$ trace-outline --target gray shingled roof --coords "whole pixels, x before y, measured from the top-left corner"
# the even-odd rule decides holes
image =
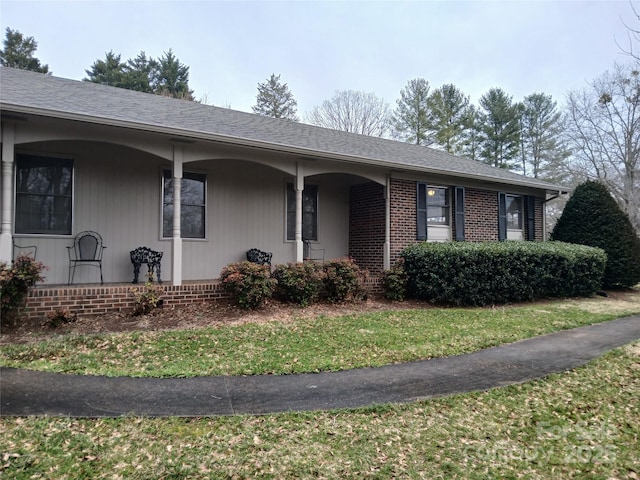
[[[337,159],[366,164],[375,164],[392,168],[443,174],[455,177],[478,178],[488,181],[537,188],[552,191],[567,190],[562,187],[489,166],[480,162],[448,154],[435,149],[384,139],[343,132],[280,119],[274,119],[237,111],[92,83],[66,79],[32,72],[3,67],[0,70],[0,110],[80,120],[99,124],[121,126],[205,140],[219,140],[323,158]]]

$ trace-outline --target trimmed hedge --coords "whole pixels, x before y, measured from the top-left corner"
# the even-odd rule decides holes
[[[622,210],[602,183],[595,181],[587,181],[576,188],[566,205],[560,218],[556,224],[551,235],[552,240],[578,244],[601,248],[607,253],[608,259],[603,281],[604,289],[624,289],[633,287],[640,282],[640,238],[632,225],[628,215]]]
[[[408,277],[407,291],[410,296],[439,304],[462,306],[479,306],[554,297],[592,296],[600,290],[607,259],[606,253],[602,249],[558,242],[495,242],[473,243],[460,242],[432,243],[425,242],[407,247],[401,254]]]
[[[325,262],[322,266],[324,274],[324,293],[329,301],[333,303],[338,303],[346,301],[360,301],[367,298],[367,292],[364,286],[368,277],[369,273],[366,269],[361,269],[352,258],[342,258]]]
[[[292,263],[277,265],[272,275],[277,281],[277,294],[282,300],[298,304],[302,306],[307,306],[315,302],[323,291],[324,283],[324,273],[321,265],[311,261],[311,263]]]
[[[220,275],[220,279],[224,288],[241,308],[250,309],[256,309],[261,307],[267,299],[271,298],[278,282],[271,275],[269,265],[261,265],[243,260],[242,262],[230,264],[223,268]]]
[[[341,258],[322,263],[293,263],[277,265],[272,274],[268,265],[260,265],[246,261],[230,264],[221,269],[220,280],[225,290],[230,293],[233,300],[242,308],[251,309],[259,308],[276,293],[283,300],[306,306],[322,298],[334,303],[349,301],[358,301],[366,299],[368,293],[365,284],[368,277],[368,271],[359,267],[351,258]]]

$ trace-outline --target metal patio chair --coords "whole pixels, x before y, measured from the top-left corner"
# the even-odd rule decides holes
[[[15,259],[22,256],[26,256],[36,259],[37,251],[37,246],[33,245],[23,245],[17,244],[14,240],[13,245],[13,258]]]
[[[304,260],[319,261],[324,262],[325,258],[325,249],[321,248],[314,248],[308,239],[303,241],[304,246],[303,253]]]
[[[91,231],[84,231],[77,234],[74,239],[73,246],[67,246],[69,258],[69,279],[68,284],[72,285],[76,267],[82,265],[86,265],[98,267],[100,272],[100,283],[103,284],[102,261],[103,250],[106,248],[103,244],[102,237],[97,232]]]
[[[272,254],[271,252],[265,252],[260,250],[256,248],[252,248],[246,252],[246,257],[249,262],[256,263],[262,265],[266,265],[271,266]]]

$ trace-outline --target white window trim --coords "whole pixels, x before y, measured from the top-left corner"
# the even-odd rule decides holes
[[[76,191],[75,191],[77,171],[77,162],[75,157],[68,155],[36,152],[23,150],[15,151],[14,161],[13,184],[12,226],[11,224],[12,235],[17,238],[25,238],[29,237],[40,238],[73,238],[75,229],[76,213],[75,205],[76,197]],[[17,198],[18,194],[17,187],[17,160],[20,155],[52,158],[56,159],[69,160],[72,162],[71,197],[71,230],[69,234],[39,233],[16,233],[17,203]]]
[[[200,170],[189,170],[183,170],[183,179],[185,174],[189,174],[204,175],[204,181],[204,233],[203,237],[181,237],[182,241],[195,242],[204,242],[208,241],[208,210],[209,204],[208,199],[209,195],[208,188],[208,175],[206,171]],[[163,166],[160,170],[161,187],[160,191],[159,238],[160,241],[172,241],[172,236],[164,236],[164,173],[168,171],[173,179],[173,171],[171,167]]]
[[[428,193],[429,189],[444,189],[446,196],[447,220],[447,224],[428,224],[428,216],[426,221],[427,235],[426,242],[439,242],[450,241],[452,238],[452,225],[453,221],[452,210],[452,188],[444,185],[436,185],[425,182],[419,182],[425,184],[426,206],[428,213],[429,203],[429,198]]]
[[[507,240],[524,240],[524,226],[525,222],[524,215],[524,196],[515,194],[506,194],[506,198],[507,204],[505,207],[507,211],[507,218],[508,220],[508,198],[520,198],[520,209],[519,214],[520,224],[521,224],[520,228],[515,228],[509,227],[509,222],[507,221]]]

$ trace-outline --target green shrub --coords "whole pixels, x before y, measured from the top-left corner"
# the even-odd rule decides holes
[[[365,287],[365,283],[368,277],[368,271],[359,267],[353,260],[349,258],[328,261],[323,264],[323,268],[325,276],[324,281],[324,287],[326,296],[329,301],[335,303],[341,302],[349,300],[354,301],[359,301],[364,299],[368,296]]]
[[[401,253],[408,277],[407,290],[412,297],[440,304],[478,306],[556,297],[591,296],[600,290],[606,262],[606,254],[600,249],[557,242],[501,242],[467,243],[463,242],[433,243],[425,242],[408,247]]]
[[[147,279],[143,288],[136,287],[130,288],[130,293],[134,300],[132,316],[146,315],[156,308],[160,307],[163,303],[162,296],[164,292],[163,288],[159,285],[153,285],[153,274],[147,274]]]
[[[18,308],[23,305],[29,290],[32,287],[38,282],[44,280],[42,273],[46,268],[41,262],[37,262],[31,256],[18,256],[11,265],[0,261],[0,318],[4,324],[15,319]]]
[[[224,290],[231,294],[233,300],[241,307],[247,309],[255,309],[261,307],[267,299],[271,298],[274,292],[277,282],[270,274],[270,269],[268,265],[261,265],[246,261],[230,264],[222,269],[220,277]]]
[[[47,313],[47,320],[43,323],[50,328],[57,328],[62,325],[74,322],[77,320],[77,315],[73,314],[69,308],[65,307],[59,307],[51,312]]]
[[[395,301],[402,301],[405,299],[406,295],[408,276],[404,268],[404,262],[402,258],[398,262],[389,269],[383,272],[382,280],[384,289],[385,298]]]
[[[276,266],[273,273],[273,277],[277,280],[277,292],[279,297],[286,301],[296,303],[302,306],[306,306],[316,301],[321,293],[324,285],[324,273],[321,264],[313,262],[305,263],[289,263]]]
[[[627,214],[623,212],[602,183],[594,181],[588,181],[578,186],[567,203],[560,218],[555,226],[551,235],[552,240],[554,240],[602,248],[607,253],[608,258],[604,276],[603,287],[608,289],[631,288],[640,282],[640,240],[633,227]]]

